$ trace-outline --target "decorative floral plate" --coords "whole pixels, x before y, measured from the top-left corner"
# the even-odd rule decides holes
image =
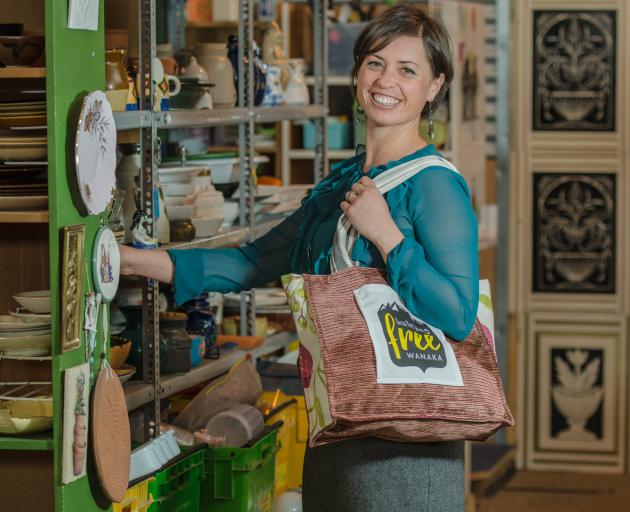
[[[96,91],[89,94],[84,100],[77,128],[75,147],[75,160],[78,182],[81,196],[90,214],[99,214],[104,211],[112,199],[115,187],[116,149],[116,130],[111,105],[102,91]]]
[[[103,227],[97,232],[92,253],[92,272],[93,280],[96,291],[101,293],[103,302],[111,302],[115,296],[118,286],[120,274],[120,255],[116,239],[114,234],[108,227]]]

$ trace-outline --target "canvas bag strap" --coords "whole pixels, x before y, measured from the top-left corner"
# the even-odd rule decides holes
[[[386,193],[427,168],[436,166],[445,167],[459,174],[458,170],[448,161],[438,156],[424,156],[396,166],[376,176],[374,181],[381,194]],[[357,262],[352,261],[350,256],[359,234],[343,212],[337,224],[330,260],[331,274],[349,267],[358,266]]]

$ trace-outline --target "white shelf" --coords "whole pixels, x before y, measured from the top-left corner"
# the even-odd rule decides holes
[[[249,228],[245,226],[235,226],[224,229],[221,233],[211,237],[198,238],[185,242],[175,242],[168,244],[163,244],[160,248],[165,250],[172,249],[181,249],[202,248],[211,249],[243,244],[247,241]],[[271,229],[284,220],[284,217],[256,224],[254,228],[253,238],[255,239],[265,234]]]
[[[248,354],[255,358],[270,354],[285,347],[297,338],[296,333],[280,332],[268,337],[262,345],[252,351],[248,351],[237,349],[221,350],[221,356],[217,359],[204,359],[200,365],[183,374],[166,374],[160,376],[160,396],[164,398],[168,397],[226,373],[237,361]],[[150,402],[155,397],[151,384],[137,381],[130,381],[123,384],[127,408],[130,411]]]
[[[356,153],[355,149],[330,150],[330,148],[327,152],[328,158],[332,160],[342,160],[353,157]],[[297,160],[309,160],[314,158],[315,154],[315,150],[301,149],[292,149],[289,153],[289,158]]]
[[[267,107],[260,107],[254,108],[255,121],[262,123],[276,122],[286,120],[295,120],[317,118],[321,118],[326,116],[328,112],[327,108],[320,105],[311,105],[297,106],[285,105],[287,106]]]
[[[343,75],[328,75],[326,80],[326,84],[330,86],[351,86],[351,77]],[[314,85],[315,81],[314,76],[307,76],[306,81],[307,85]]]
[[[175,242],[161,246],[164,249],[177,249],[200,248],[205,248],[209,249],[223,247],[230,245],[239,244],[245,240],[248,232],[248,228],[241,226],[235,226],[233,227],[225,228],[223,231],[216,235],[211,237],[197,238],[187,242]]]
[[[204,127],[239,124],[247,121],[248,117],[247,109],[243,108],[231,108],[221,109],[197,110],[176,109],[158,113],[156,120],[158,128],[169,129],[167,128]]]
[[[147,111],[126,111],[124,112],[115,112],[113,113],[116,129],[120,131],[124,130],[137,129],[146,127],[150,127],[152,113]]]
[[[268,337],[262,345],[251,352],[254,359],[268,355],[273,353],[288,346],[289,344],[298,339],[297,333],[284,331],[282,332],[276,333]]]

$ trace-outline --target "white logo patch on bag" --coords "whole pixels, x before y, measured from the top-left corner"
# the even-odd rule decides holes
[[[356,289],[354,293],[363,316],[367,323],[376,358],[377,383],[390,384],[425,383],[453,386],[464,386],[463,379],[454,352],[443,331],[424,322],[410,313],[394,290],[390,286],[379,284],[368,284]]]

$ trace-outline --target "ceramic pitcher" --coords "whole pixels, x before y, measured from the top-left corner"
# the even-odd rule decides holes
[[[126,106],[128,94],[128,77],[124,62],[126,50],[122,49],[115,49],[113,50],[106,50],[105,55],[106,96],[111,104],[113,111],[124,111]]]
[[[198,63],[208,72],[210,82],[214,84],[212,95],[214,106],[220,108],[229,108],[235,105],[237,97],[237,93],[234,84],[234,71],[232,65],[227,57],[227,50],[223,43],[197,43],[195,51]]]

